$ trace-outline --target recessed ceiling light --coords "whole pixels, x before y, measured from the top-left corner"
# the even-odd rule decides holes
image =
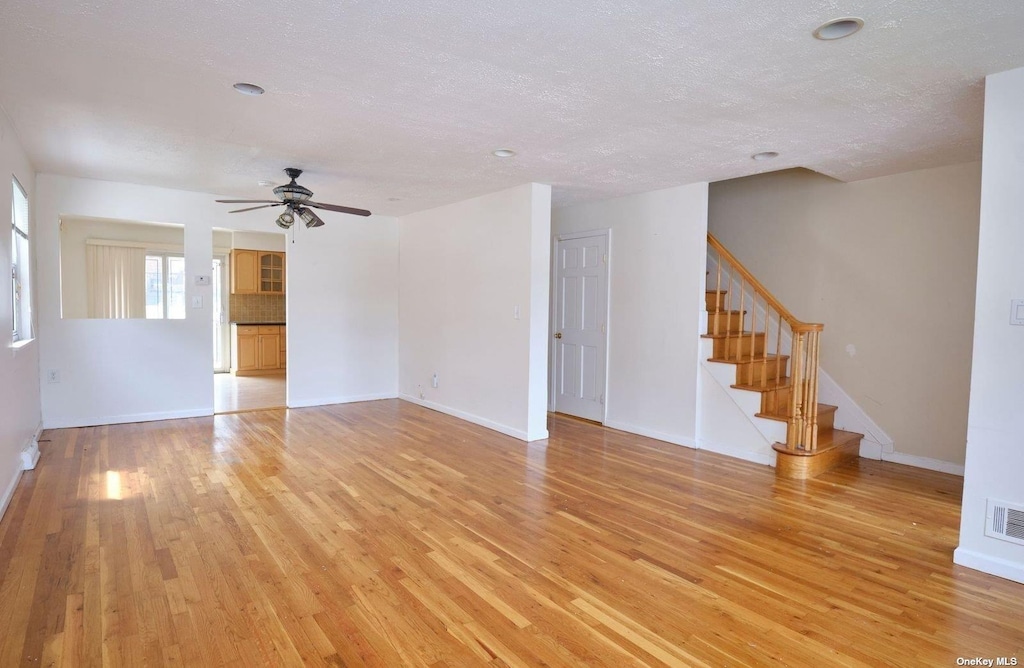
[[[262,95],[265,91],[263,88],[257,85],[249,83],[240,82],[233,85],[234,90],[246,95],[255,96]]]
[[[831,20],[824,23],[813,31],[813,36],[818,39],[827,41],[840,39],[851,35],[859,31],[863,27],[864,22],[861,18],[853,17],[845,17]]]
[[[396,197],[388,197],[387,200],[391,202],[400,201],[400,198]]]
[[[493,155],[500,158],[507,158],[515,156],[516,152],[512,150],[501,148],[493,151]]]
[[[754,160],[759,161],[770,160],[778,157],[780,153],[773,151],[764,151],[752,155],[751,158]]]

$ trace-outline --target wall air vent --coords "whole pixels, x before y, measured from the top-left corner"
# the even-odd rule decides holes
[[[1014,504],[990,498],[987,503],[985,535],[991,537],[1019,544],[1024,545],[1024,506]]]

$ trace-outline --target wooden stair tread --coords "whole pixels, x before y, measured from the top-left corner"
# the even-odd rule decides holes
[[[717,339],[732,338],[751,338],[751,332],[747,331],[742,332],[731,332],[728,334],[722,333],[717,334],[711,333],[702,334],[701,338]],[[764,332],[754,332],[754,338],[758,337],[765,336]]]
[[[776,443],[772,446],[775,451],[789,455],[807,457],[824,455],[830,451],[844,448],[858,442],[863,438],[863,434],[836,429],[829,429],[818,434],[817,449],[813,451],[801,450],[789,450],[784,443]]]
[[[780,412],[770,413],[765,413],[759,412],[755,414],[758,417],[780,421],[784,422],[788,422],[788,418],[786,414]],[[830,412],[835,412],[839,407],[822,403],[817,403],[817,416],[821,416]],[[823,437],[824,432],[819,432],[819,446],[820,446],[822,435]]]
[[[782,355],[768,354],[764,356],[759,355],[757,356],[743,355],[733,359],[717,358],[708,358],[708,361],[713,362],[735,364],[743,364],[764,362],[767,364],[772,364],[778,359],[782,364],[789,360],[789,355]]]
[[[767,379],[763,387],[759,383],[747,384],[738,383],[730,386],[730,388],[750,391],[761,392],[784,389],[791,387],[791,378],[786,376],[775,379]]]
[[[749,311],[743,310],[707,310],[708,315],[713,315],[720,314],[735,315],[745,314]]]

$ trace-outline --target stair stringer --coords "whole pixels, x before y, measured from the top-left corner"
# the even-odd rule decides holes
[[[736,389],[730,386],[735,383],[736,365],[707,361],[712,355],[713,342],[709,339],[701,339],[700,418],[697,440],[697,447],[740,459],[774,467],[776,455],[771,446],[776,442],[786,442],[786,424],[780,421],[757,417],[756,413],[760,411],[760,393]]]
[[[894,452],[894,441],[856,402],[826,371],[819,366],[819,401],[837,406],[835,421],[835,428],[864,434],[860,446],[860,457],[872,459],[886,459],[885,455]]]

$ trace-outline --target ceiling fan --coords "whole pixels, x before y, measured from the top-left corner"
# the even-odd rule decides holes
[[[289,183],[275,187],[272,192],[281,200],[215,200],[220,203],[238,203],[261,204],[256,206],[234,210],[228,213],[235,213],[279,206],[285,206],[286,210],[278,216],[276,224],[283,229],[290,229],[298,216],[308,228],[324,226],[324,222],[309,207],[361,216],[368,216],[372,214],[368,210],[311,201],[312,191],[298,184],[295,180],[302,174],[302,170],[295,168],[287,168],[283,170],[291,180]]]

